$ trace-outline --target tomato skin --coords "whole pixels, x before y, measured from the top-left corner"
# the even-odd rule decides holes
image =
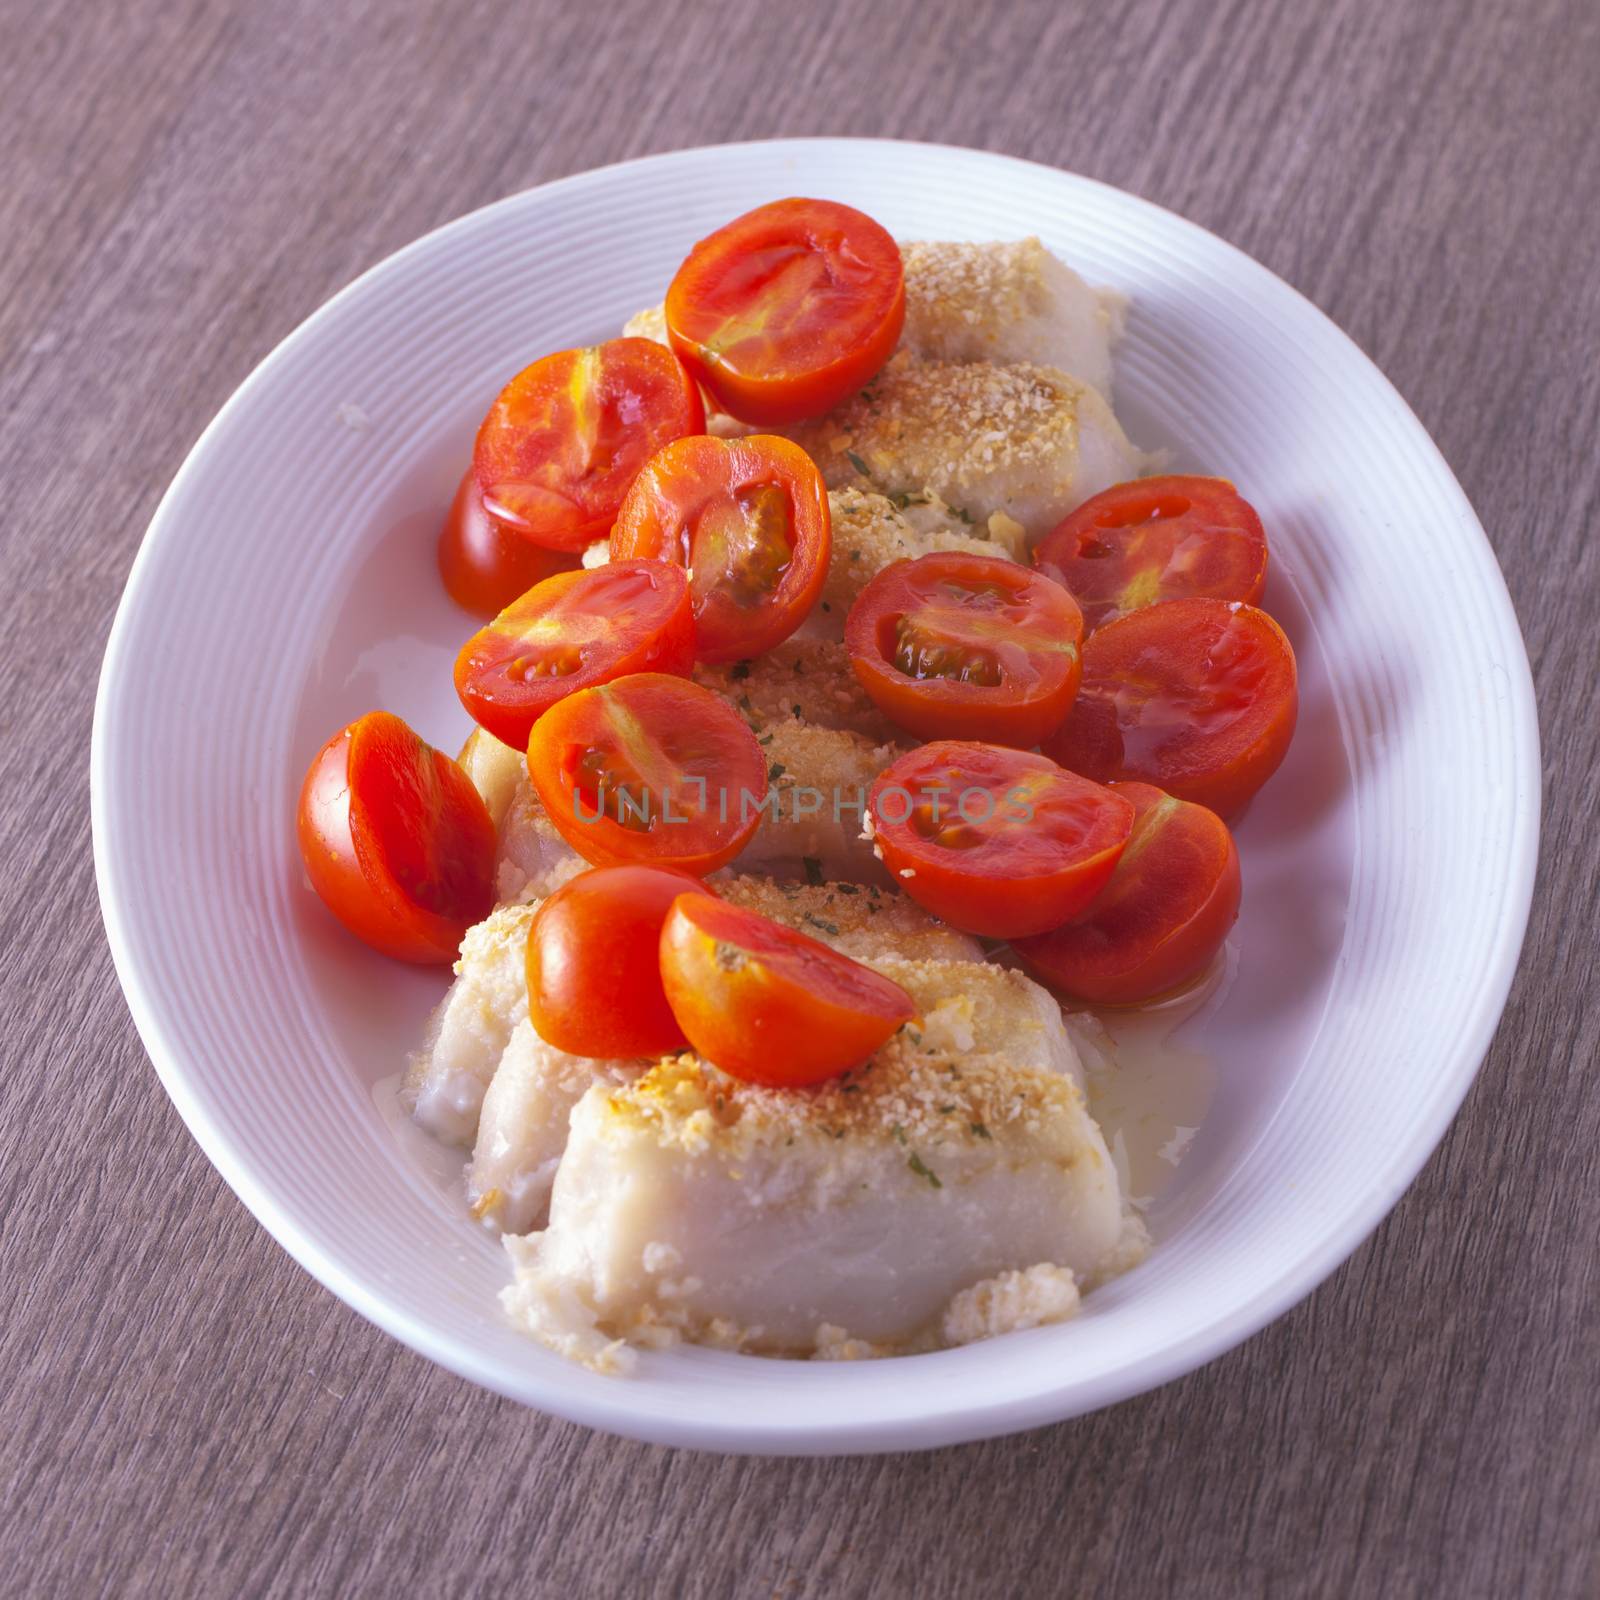
[[[958,928],[984,937],[1015,938],[1052,929],[1087,907],[1108,880],[1131,833],[1135,808],[1125,796],[1065,771],[1043,755],[969,741],[934,741],[902,756],[876,780],[868,796],[873,836],[884,863],[910,898]]]
[[[570,1054],[601,1059],[662,1056],[684,1050],[688,1041],[669,1007],[662,983],[659,954],[662,928],[673,902],[686,893],[711,894],[695,877],[674,868],[640,865],[592,868],[567,881],[542,903],[530,926],[526,958],[530,1018],[541,1039]]]
[[[905,315],[904,273],[899,247],[884,228],[865,214],[837,202],[790,198],[755,208],[696,244],[671,282],[664,305],[669,341],[689,371],[724,411],[747,423],[771,427],[822,414],[864,386],[886,363],[900,337]]]
[[[1103,782],[1128,779],[1153,784],[1178,798],[1206,806],[1225,819],[1234,816],[1279,766],[1292,738],[1298,707],[1296,664],[1292,648],[1282,630],[1264,611],[1236,602],[1193,598],[1168,601],[1132,612],[1100,628],[1085,642],[1083,676],[1077,701],[1061,730],[1043,743],[1044,752],[1071,770]]]
[[[1063,994],[1091,1004],[1125,1006],[1152,1000],[1200,976],[1215,958],[1238,916],[1241,898],[1239,854],[1226,824],[1209,809],[1176,799],[1149,785],[1129,782],[1111,786],[1135,805],[1136,818],[1130,842],[1105,888],[1087,910],[1054,931],[1015,941],[1014,949],[1039,979]]]
[[[877,706],[893,720],[923,738],[980,739],[1027,748],[1060,726],[1075,697],[1081,672],[1082,617],[1071,595],[1048,577],[1001,558],[940,551],[885,567],[861,590],[848,616],[844,637],[856,678]],[[906,671],[913,664],[922,677]]]
[[[420,739],[403,721],[387,713],[373,711],[331,737],[309,766],[297,807],[297,839],[307,872],[319,897],[346,928],[370,946],[396,959],[421,964],[452,962],[467,930],[494,907],[495,830],[483,801],[458,764]]]
[[[1035,546],[1034,565],[1070,590],[1082,609],[1089,631],[1142,606],[1179,598],[1202,597],[1256,604],[1261,597],[1267,573],[1268,546],[1259,516],[1227,479],[1171,474],[1117,484],[1081,504]]]
[[[501,391],[481,426],[474,447],[474,471],[489,514],[540,546],[573,552],[606,535],[633,477],[653,453],[671,440],[704,430],[704,410],[699,391],[670,350],[650,340],[621,337],[590,348],[555,352],[522,371]]]
[[[508,745],[525,749],[534,724],[557,701],[576,690],[637,672],[652,671],[688,676],[694,662],[694,624],[687,580],[682,570],[661,561],[625,561],[556,575],[522,596],[464,644],[454,668],[455,687],[465,708],[480,726]]]
[[[908,993],[877,972],[798,932],[747,909],[693,893],[675,901],[659,936],[659,965],[668,1004],[697,1052],[722,1070],[746,1082],[774,1087],[801,1087],[825,1081],[865,1061],[917,1011]]]
[[[679,868],[699,877],[725,864],[741,851],[759,825],[768,782],[765,755],[748,725],[722,697],[686,679],[657,673],[638,673],[568,695],[539,718],[530,737],[527,756],[530,779],[554,826],[575,851],[597,866],[642,862]]]
[[[535,544],[492,516],[484,505],[473,470],[469,467],[458,487],[437,544],[437,562],[445,590],[456,603],[476,616],[492,618],[538,582],[556,573],[578,569],[581,560],[577,554],[549,550]]]
[[[680,563],[690,570],[698,659],[712,663],[754,658],[784,641],[806,619],[822,591],[831,553],[831,517],[826,488],[817,466],[795,443],[775,436],[756,435],[733,439],[699,436],[674,441],[654,456],[640,472],[618,512],[610,537],[611,560],[643,558]],[[784,526],[771,525],[775,508]]]

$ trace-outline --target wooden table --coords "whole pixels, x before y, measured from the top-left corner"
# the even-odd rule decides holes
[[[743,0],[611,4],[133,3],[3,0],[0,10],[0,460],[4,465],[2,1002],[10,1040],[0,1078],[0,1589],[9,1594],[1067,1595],[1592,1595],[1600,1592],[1600,1247],[1595,982],[1600,464],[1600,9],[1590,0],[1192,0],[1010,5],[900,0],[810,10]],[[155,502],[208,418],[273,344],[351,276],[430,227],[520,187],[646,151],[762,135],[835,131],[991,146],[1091,174],[1177,209],[1250,251],[1325,308],[1393,376],[1459,473],[1501,555],[1539,679],[1547,754],[1544,864],[1523,969],[1489,1062],[1442,1149],[1377,1236],[1303,1306],[1209,1369],[1109,1412],[1020,1438],[914,1456],[814,1461],[722,1459],[618,1442],[522,1410],[431,1367],[366,1324],[298,1270],[222,1186],[166,1102],[131,1026],[102,939],[89,853],[87,746],[95,671],[123,579]]]

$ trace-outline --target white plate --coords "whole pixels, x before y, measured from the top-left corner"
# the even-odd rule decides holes
[[[1526,656],[1501,577],[1471,508],[1418,421],[1361,352],[1303,298],[1239,252],[1173,215],[1090,181],[986,153],[883,142],[816,139],[686,151],[585,174],[514,197],[443,228],[375,268],[310,318],[244,383],[197,445],[159,508],[137,558],[107,650],[93,732],[92,793],[97,872],[110,943],[135,1021],[171,1098],[226,1181],[297,1260],[367,1318],[452,1371],[544,1410],[638,1438],[735,1450],[818,1452],[904,1448],[971,1439],[1062,1419],[1152,1387],[1231,1347],[1311,1290],[1378,1224],[1436,1145],[1484,1055],[1510,982],[1529,907],[1537,838],[1538,734]],[[900,237],[1041,237],[1087,276],[1133,297],[1118,367],[1118,411],[1138,443],[1171,447],[1177,466],[1232,476],[1263,513],[1276,563],[1266,599],[1298,649],[1304,702],[1294,749],[1239,830],[1247,888],[1231,991],[1189,1034],[1219,1065],[1218,1101],[1152,1221],[1159,1245],[1143,1267],[1092,1295],[1077,1322],[937,1355],[857,1364],[788,1363],[693,1349],[647,1355],[633,1381],[598,1378],[523,1340],[498,1319],[503,1257],[407,1147],[375,1092],[413,1044],[442,979],[390,966],[340,935],[304,886],[290,826],[298,781],[320,740],[355,715],[381,705],[451,749],[466,730],[448,667],[470,624],[439,592],[432,540],[486,403],[513,372],[547,350],[605,337],[661,291],[690,243],[748,206],[791,193],[836,197],[870,211]]]

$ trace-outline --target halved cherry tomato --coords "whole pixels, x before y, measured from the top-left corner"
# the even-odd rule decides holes
[[[758,827],[767,790],[767,763],[752,731],[724,698],[690,681],[661,674],[639,673],[575,693],[558,702],[535,723],[527,752],[531,780],[554,826],[577,852],[600,866],[639,861],[679,867],[700,876],[726,863],[743,848]]]
[[[496,835],[483,801],[459,765],[418,737],[402,720],[382,711],[362,716],[330,739],[310,765],[300,795],[297,816],[298,844],[314,889],[345,927],[368,944],[393,958],[418,963],[452,962],[465,932],[493,908]]]
[[[670,343],[692,374],[724,410],[746,422],[771,426],[822,414],[866,384],[887,361],[899,338],[905,315],[904,275],[899,247],[883,227],[865,214],[836,202],[791,197],[756,208],[697,243],[676,274],[666,295],[665,314]]]
[[[1118,616],[1160,601],[1195,596],[1256,604],[1264,587],[1268,557],[1267,543],[1259,516],[1226,479],[1168,474],[1115,485],[1083,503],[1039,542],[1033,554],[1036,567],[1068,588],[1081,607],[1090,630]]]
[[[469,468],[461,480],[437,545],[438,566],[446,591],[458,605],[478,616],[491,618],[539,581],[558,572],[574,570],[581,564],[577,554],[550,550],[536,544],[490,514],[484,504],[473,469]]]
[[[859,594],[846,620],[845,639],[854,673],[871,699],[892,719],[923,738],[980,738],[1021,747],[1033,746],[1062,723],[1076,693],[1081,669],[1082,618],[1071,594],[1050,579],[1006,559],[942,551],[881,569]]]
[[[1288,639],[1267,613],[1237,602],[1197,598],[1168,601],[1130,613],[1097,630],[1085,643],[1083,677],[1075,706],[1059,732],[1043,743],[1046,754],[1072,770],[1102,782],[1130,779],[1151,783],[1177,797],[1206,806],[1225,818],[1237,813],[1279,765],[1290,743],[1297,715],[1296,661]]]
[[[755,657],[784,640],[805,620],[822,589],[831,555],[831,522],[826,489],[817,467],[799,446],[779,437],[756,435],[732,439],[703,436],[681,439],[665,447],[641,470],[617,515],[609,543],[612,560],[640,557],[681,563],[689,570],[699,659],[714,663]]]
[[[1087,906],[1108,880],[1131,832],[1135,808],[1126,798],[1064,770],[1042,755],[977,742],[937,741],[907,753],[877,778],[868,796],[873,835],[884,862],[909,897],[962,930],[989,937],[1013,938],[1054,928]]]
[[[576,551],[607,533],[629,484],[647,459],[669,441],[704,429],[704,410],[698,389],[669,349],[648,339],[618,338],[597,346],[554,353],[520,372],[497,397],[477,435],[473,467],[489,513],[535,543],[557,550]]]
[[[756,912],[696,893],[679,897],[668,914],[660,936],[660,972],[669,1006],[697,1053],[723,1070],[747,1082],[777,1087],[798,1087],[821,1082],[865,1061],[917,1011],[907,992],[870,968]]]
[[[517,600],[463,646],[454,667],[455,686],[465,708],[478,724],[505,743],[524,749],[535,722],[550,706],[576,690],[638,672],[655,671],[687,676],[694,662],[694,625],[686,576],[681,569],[664,562],[633,559],[550,577]]]
[[[1141,783],[1121,783],[1111,788],[1132,802],[1136,812],[1132,835],[1107,885],[1086,911],[1057,929],[1015,942],[1017,953],[1042,980],[1070,996],[1094,1004],[1129,1005],[1155,998],[1199,976],[1213,960],[1238,916],[1241,894],[1239,856],[1228,828],[1214,812]]]
[[[687,1041],[668,1004],[662,981],[659,952],[663,924],[675,900],[688,893],[711,893],[688,873],[662,866],[623,865],[593,868],[567,881],[543,902],[531,923],[526,953],[530,1021],[541,1037],[558,1049],[587,1058],[624,1058],[665,1055],[685,1049]]]

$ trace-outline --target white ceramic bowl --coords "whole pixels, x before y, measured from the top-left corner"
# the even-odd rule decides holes
[[[171,1098],[226,1181],[308,1272],[398,1339],[464,1376],[547,1411],[642,1439],[736,1450],[815,1452],[904,1448],[976,1438],[1062,1419],[1152,1387],[1231,1347],[1308,1292],[1377,1225],[1435,1146],[1485,1053],[1515,965],[1532,891],[1539,779],[1536,719],[1525,653],[1499,571],[1473,512],[1423,429],[1377,369],[1308,302],[1232,247],[1160,209],[1086,180],[986,153],[882,142],[819,139],[686,151],[565,179],[464,217],[382,263],[316,313],[259,367],[204,434],[160,506],[137,558],[107,650],[95,720],[92,783],[97,872],[110,942],[135,1021]],[[1087,276],[1133,297],[1118,367],[1118,409],[1137,442],[1171,448],[1176,466],[1233,477],[1264,515],[1276,563],[1266,599],[1299,651],[1304,706],[1292,754],[1240,828],[1246,886],[1235,983],[1191,1041],[1216,1055],[1221,1089],[1178,1179],[1151,1217],[1159,1245],[1143,1267],[1091,1295],[1078,1321],[946,1353],[858,1364],[786,1363],[689,1348],[648,1355],[633,1381],[593,1376],[517,1336],[498,1317],[504,1262],[385,1113],[383,1093],[442,987],[441,976],[393,967],[342,936],[305,888],[290,827],[298,782],[318,743],[353,716],[381,705],[451,749],[466,731],[448,667],[470,624],[439,591],[432,541],[483,410],[505,378],[546,350],[602,338],[657,299],[690,243],[745,208],[791,192],[840,198],[874,213],[899,237],[1041,237]]]

